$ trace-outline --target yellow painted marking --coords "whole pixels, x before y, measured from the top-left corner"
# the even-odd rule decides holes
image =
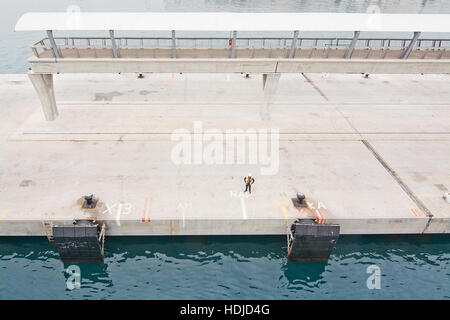
[[[289,204],[286,204],[280,201],[275,201],[275,204],[281,208],[286,222],[287,220],[288,222],[288,216],[287,209],[289,206]]]
[[[10,213],[10,210],[2,210],[0,217],[0,221],[1,220],[9,213]]]

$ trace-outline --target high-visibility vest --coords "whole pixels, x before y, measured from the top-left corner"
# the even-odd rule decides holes
[[[254,183],[254,179],[250,176],[246,176],[244,180],[246,184],[249,183],[253,184]]]

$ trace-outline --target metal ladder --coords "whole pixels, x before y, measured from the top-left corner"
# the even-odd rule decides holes
[[[47,237],[50,244],[52,244],[54,243],[53,230],[53,223],[50,221],[43,221],[42,223]]]

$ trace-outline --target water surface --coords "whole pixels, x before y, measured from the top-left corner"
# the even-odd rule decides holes
[[[69,274],[64,272],[69,265],[61,263],[56,249],[49,246],[46,237],[16,237],[0,238],[0,299],[450,299],[450,267],[449,235],[421,236],[342,236],[328,263],[288,263],[286,257],[286,238],[279,236],[225,236],[203,237],[110,237],[106,240],[105,264],[79,264],[81,271],[81,289],[68,290],[66,284]],[[366,284],[369,275],[366,268],[371,265],[377,265],[381,271],[381,288],[369,290]]]

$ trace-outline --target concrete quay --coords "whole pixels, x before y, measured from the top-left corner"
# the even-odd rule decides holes
[[[71,224],[74,219],[92,218],[105,223],[107,235],[209,235],[232,234],[284,234],[295,219],[311,217],[310,212],[296,210],[290,200],[302,191],[315,207],[320,207],[325,223],[340,224],[340,234],[450,233],[450,204],[442,196],[450,187],[450,75],[371,75],[367,78],[356,74],[282,74],[276,94],[268,99],[263,93],[260,74],[252,74],[247,78],[241,74],[170,74],[145,74],[144,79],[137,79],[137,74],[66,74],[53,76],[59,115],[53,122],[45,121],[39,99],[27,75],[0,75],[0,235],[46,235],[45,221],[55,224]],[[174,164],[171,154],[176,143],[170,137],[175,130],[185,129],[192,133],[196,122],[201,122],[203,131],[214,128],[221,134],[230,129],[279,129],[279,167],[274,175],[263,175],[259,164]],[[94,193],[100,203],[94,211],[81,209],[82,196]],[[243,196],[243,177],[251,171],[256,180],[252,196]]]

